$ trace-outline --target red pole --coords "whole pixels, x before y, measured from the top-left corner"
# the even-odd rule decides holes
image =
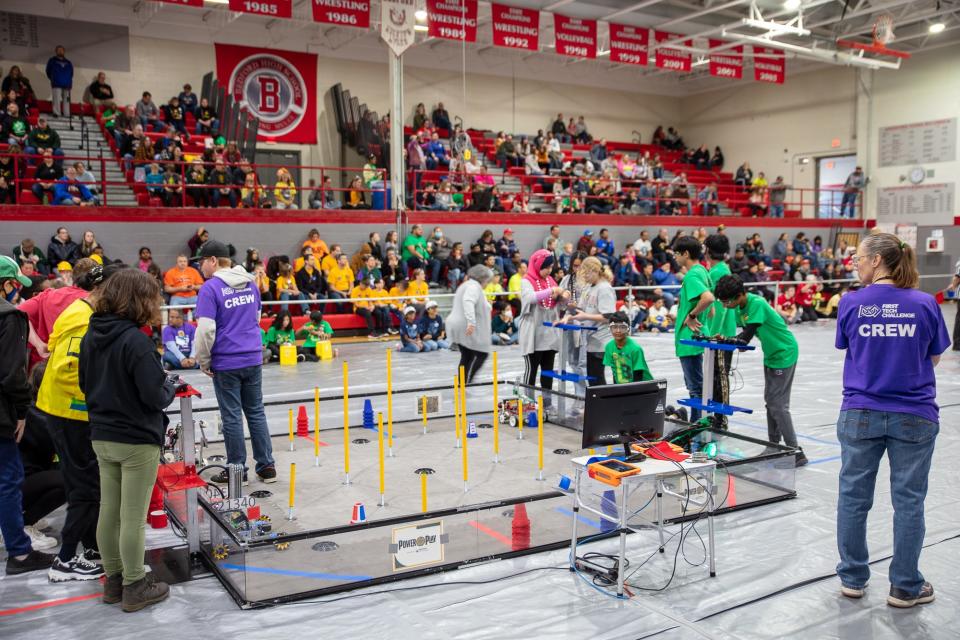
[[[100,162],[101,184],[102,188],[101,190],[103,198],[102,200],[105,207],[107,204],[107,183],[105,173],[105,160],[101,153]]]
[[[13,204],[19,204],[19,195],[20,191],[19,186],[19,176],[20,168],[19,157],[11,154],[11,158],[13,163]]]

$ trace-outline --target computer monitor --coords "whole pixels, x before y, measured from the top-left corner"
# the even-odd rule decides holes
[[[637,439],[656,440],[663,436],[667,383],[665,379],[588,387],[586,391],[582,439],[583,449],[622,443],[626,455],[630,455],[629,444]]]

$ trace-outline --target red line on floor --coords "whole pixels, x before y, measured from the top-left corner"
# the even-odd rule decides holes
[[[312,441],[314,439],[312,435],[307,436],[299,435],[298,437]],[[319,441],[319,446],[323,447],[328,446],[329,446],[328,443],[322,442],[324,441]]]
[[[102,597],[102,592],[98,592],[79,596],[46,601],[27,606],[3,610],[0,610],[0,616],[7,616],[58,606],[89,600],[100,598]]]
[[[499,541],[505,545],[512,548],[512,540],[496,531],[476,521],[470,521],[469,524],[482,532]]]

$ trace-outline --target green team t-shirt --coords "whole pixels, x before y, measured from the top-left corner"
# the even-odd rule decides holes
[[[733,310],[727,310],[718,299],[710,306],[714,311],[714,317],[707,319],[704,333],[711,336],[720,335],[726,337],[733,337],[737,334],[735,314]],[[726,262],[719,262],[708,271],[712,285],[712,291],[714,291],[719,280],[724,276],[731,275],[731,271]]]
[[[427,257],[427,239],[423,236],[417,236],[411,233],[403,240],[402,254],[402,258],[405,262],[414,255],[407,247],[412,246],[416,247],[421,256]]]
[[[605,347],[604,353],[603,364],[610,367],[613,372],[614,384],[620,384],[634,382],[634,371],[643,371],[641,380],[651,380],[652,376],[646,362],[643,350],[635,341],[628,337],[622,349],[618,348],[615,340],[610,340]]]
[[[311,332],[318,328],[316,324],[312,322],[308,322],[303,325],[297,335],[300,338],[305,339],[303,346],[306,349],[311,349],[316,347],[317,341],[316,336]],[[319,332],[329,335],[333,335],[333,329],[327,321],[323,320],[319,326]]]
[[[756,334],[760,342],[764,357],[763,362],[765,367],[776,369],[787,368],[794,365],[798,359],[798,344],[782,317],[767,302],[764,298],[756,294],[748,293],[746,305],[742,308],[730,310],[735,315],[737,326],[744,327],[749,324],[759,325]]]
[[[692,332],[684,323],[691,310],[696,306],[699,297],[704,293],[712,290],[712,284],[708,272],[701,264],[697,263],[690,268],[684,278],[682,283],[676,321],[675,340],[675,352],[677,357],[694,356],[702,354],[703,348],[680,344],[680,340],[692,338]],[[699,320],[706,325],[709,308],[699,315]]]

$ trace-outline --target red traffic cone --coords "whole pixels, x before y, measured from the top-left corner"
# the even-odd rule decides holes
[[[737,506],[737,499],[735,481],[735,477],[731,474],[728,473],[728,491],[727,502],[726,506],[731,507]]]
[[[309,423],[305,405],[300,405],[297,418],[297,436],[305,438],[309,438]]]
[[[514,506],[514,512],[512,524],[512,551],[518,551],[530,548],[530,521],[528,517],[525,504],[519,503]]]

